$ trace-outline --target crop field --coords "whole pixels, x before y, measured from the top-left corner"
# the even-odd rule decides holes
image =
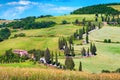
[[[6,67],[0,67],[0,80],[51,80],[49,79],[54,80],[119,80],[120,78],[119,74],[115,73],[107,74],[91,74],[83,72],[74,71],[70,71],[66,70],[67,71],[54,69],[49,69],[45,70],[47,69],[32,68],[14,68],[8,67],[10,68]]]

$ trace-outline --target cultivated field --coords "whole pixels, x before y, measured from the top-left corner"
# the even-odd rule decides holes
[[[115,73],[107,74],[91,74],[83,72],[73,71],[69,71],[65,70],[67,71],[62,70],[52,69],[47,69],[31,68],[14,68],[8,67],[10,68],[6,67],[0,67],[0,80],[119,80],[120,78],[119,74],[120,76],[120,74]]]

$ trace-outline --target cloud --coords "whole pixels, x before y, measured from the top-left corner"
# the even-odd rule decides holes
[[[53,15],[56,14],[54,15],[59,14],[66,14],[78,8],[79,7],[74,7],[64,6],[60,6],[53,4],[49,3],[35,2],[27,0],[22,0],[18,1],[15,1],[7,3],[5,3],[3,8],[7,8],[6,9],[2,11],[4,12],[0,14],[3,16],[0,16],[0,17],[8,19],[12,19],[19,18],[22,16],[25,16],[34,15],[34,12],[38,12],[39,15],[44,15],[49,14]],[[28,12],[26,11],[31,12],[32,10],[32,14],[26,14],[25,11]],[[63,0],[54,0],[57,1],[65,1]]]
[[[11,8],[7,10],[3,13],[3,17],[6,18],[10,18],[8,19],[13,18],[19,17],[19,15],[23,13],[23,12],[30,7],[27,6],[19,6],[15,7],[11,9]]]
[[[39,6],[40,10],[43,10],[41,11],[52,13],[52,12],[55,13],[61,13],[70,12],[78,8],[79,7],[73,7],[63,6],[59,6],[51,4],[40,4]]]
[[[47,1],[52,2],[50,1],[55,2],[69,2],[73,0],[38,0],[40,1],[44,1],[49,2]]]
[[[8,5],[34,5],[38,3],[36,2],[34,2],[26,0],[21,0],[17,2],[10,2],[6,4]]]

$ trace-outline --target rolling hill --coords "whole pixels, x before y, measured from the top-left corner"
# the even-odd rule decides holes
[[[97,13],[102,14],[107,14],[105,13],[110,14],[116,14],[120,13],[119,9],[120,3],[113,3],[109,4],[102,4],[90,6],[80,8],[70,13],[73,14],[93,14]]]

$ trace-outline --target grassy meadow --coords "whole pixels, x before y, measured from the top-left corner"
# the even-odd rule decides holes
[[[59,24],[61,24],[62,21],[65,20],[68,22],[70,22],[70,23],[75,21],[77,19],[80,21],[82,21],[82,19],[86,18],[86,20],[91,20],[89,21],[93,20],[91,21],[95,20],[95,15],[93,14],[82,14],[84,15],[80,14],[82,15],[67,15],[61,16],[51,17],[47,18],[49,17],[36,19],[36,22],[45,21],[53,21]]]

